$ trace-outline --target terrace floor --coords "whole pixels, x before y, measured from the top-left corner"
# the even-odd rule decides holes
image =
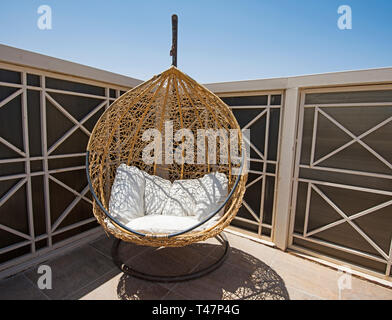
[[[6,279],[0,280],[0,299],[157,299],[190,299],[194,300],[213,299],[386,299],[392,300],[392,289],[381,286],[353,276],[350,289],[342,290],[339,295],[338,280],[341,275],[336,270],[233,234],[226,233],[231,245],[231,251],[227,261],[218,269],[203,278],[179,283],[153,283],[137,279],[124,274],[111,261],[111,246],[113,240],[105,235],[92,242],[43,263],[51,267],[53,279],[52,289],[40,290],[37,285],[37,280],[41,275],[37,273],[38,266]],[[177,273],[203,267],[218,257],[222,248],[215,239],[182,248],[162,248],[158,249],[126,244],[120,246],[120,255],[136,268],[153,273]]]

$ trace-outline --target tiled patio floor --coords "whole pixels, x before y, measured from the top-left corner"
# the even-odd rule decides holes
[[[0,281],[0,299],[170,299],[339,299],[338,280],[340,274],[332,269],[233,234],[226,233],[232,248],[228,259],[219,269],[200,279],[178,283],[152,283],[124,275],[113,263],[110,256],[112,240],[104,236],[93,242],[44,263],[52,268],[53,288],[49,290],[40,290],[37,286],[37,280],[40,275],[37,271],[38,266],[12,277]],[[120,246],[120,255],[129,259],[129,263],[140,270],[157,273],[161,272],[166,274],[182,272],[202,267],[218,257],[222,248],[214,240],[182,248],[168,248],[156,249],[128,244]],[[341,292],[341,299],[392,299],[392,290],[353,276],[351,290],[347,289]]]

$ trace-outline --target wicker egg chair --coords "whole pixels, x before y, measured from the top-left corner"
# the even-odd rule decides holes
[[[242,136],[240,128],[231,110],[219,97],[176,68],[176,36],[173,43],[175,50],[173,57],[173,65],[167,70],[123,94],[104,112],[94,127],[87,146],[86,166],[87,176],[93,198],[93,213],[98,221],[108,233],[112,234],[118,239],[142,245],[161,247],[178,247],[215,237],[232,221],[241,205],[247,178],[245,171],[245,153],[240,147],[241,161],[231,161],[230,154],[226,155],[229,161],[220,161],[221,155],[217,151],[216,164],[197,164],[195,152],[195,164],[181,163],[162,164],[158,163],[146,164],[142,159],[142,152],[149,142],[143,141],[142,136],[147,129],[158,129],[161,134],[165,134],[164,125],[165,121],[172,121],[174,132],[182,128],[190,129],[196,137],[198,129],[238,129],[238,144],[242,147]],[[111,191],[117,167],[123,163],[136,167],[152,175],[159,175],[170,180],[199,178],[210,172],[216,171],[224,173],[228,179],[228,197],[219,209],[211,213],[205,220],[186,230],[170,234],[150,234],[130,229],[111,216],[108,208]],[[224,207],[224,213],[214,226],[199,231],[195,230],[220,212]],[[217,140],[217,149],[221,143]],[[112,226],[107,226],[109,220]]]

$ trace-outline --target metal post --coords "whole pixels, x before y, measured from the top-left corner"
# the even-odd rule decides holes
[[[170,54],[172,57],[172,65],[176,67],[177,67],[177,48],[178,22],[178,16],[175,14],[173,14],[172,17],[172,45],[171,49]]]

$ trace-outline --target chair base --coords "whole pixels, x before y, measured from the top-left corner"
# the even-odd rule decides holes
[[[112,247],[112,257],[114,262],[119,269],[126,274],[144,280],[155,282],[178,282],[191,280],[199,278],[208,274],[220,267],[228,257],[229,251],[230,246],[226,236],[222,233],[215,237],[218,241],[224,247],[224,251],[220,258],[212,264],[200,270],[199,270],[185,274],[177,275],[169,275],[171,276],[149,274],[136,270],[122,262],[118,254],[118,248],[122,240],[116,238]]]

